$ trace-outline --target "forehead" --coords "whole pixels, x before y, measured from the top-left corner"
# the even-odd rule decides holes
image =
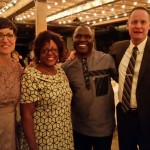
[[[90,28],[86,27],[79,27],[75,30],[74,35],[75,36],[79,34],[86,35],[87,35],[87,34],[92,36],[92,30]]]
[[[9,28],[2,28],[4,29],[0,29],[1,34],[2,32],[6,32],[13,33],[13,30]]]
[[[140,9],[136,9],[138,10],[134,10],[131,14],[129,18],[129,20],[132,19],[133,20],[138,19],[147,20],[145,19],[150,19],[150,17],[148,13],[149,12],[145,12],[147,11]]]
[[[55,42],[51,39],[51,40],[48,41],[44,43],[44,46],[52,47],[53,46],[57,46]]]

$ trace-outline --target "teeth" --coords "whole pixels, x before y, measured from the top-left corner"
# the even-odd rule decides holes
[[[10,47],[6,45],[4,45],[6,46],[1,46],[5,48]]]
[[[48,58],[48,60],[54,60],[54,58]]]
[[[87,45],[81,44],[83,45],[78,45],[84,47]]]

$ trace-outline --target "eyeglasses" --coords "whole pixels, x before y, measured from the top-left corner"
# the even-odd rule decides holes
[[[7,39],[11,39],[10,40],[14,38],[15,36],[16,35],[12,34],[9,33],[5,35],[2,33],[0,33],[0,39],[4,39],[4,37],[7,37]]]
[[[47,49],[49,48],[45,48],[41,50],[41,53],[44,54],[46,53],[47,54],[50,52],[54,54],[57,54],[58,53],[58,49],[56,48],[55,48]]]

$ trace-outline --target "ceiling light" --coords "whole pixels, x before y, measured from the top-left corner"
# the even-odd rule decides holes
[[[99,19],[100,22],[102,22],[102,19]]]
[[[51,9],[51,6],[49,5],[46,7],[49,9]]]
[[[94,13],[94,16],[97,16],[97,13]]]
[[[125,7],[124,3],[121,7],[124,9]]]
[[[48,16],[46,19],[47,22],[52,21],[65,17],[69,16],[67,15],[69,14],[65,13],[66,11],[69,12],[73,12],[70,14],[74,15],[72,14],[76,14],[83,11],[94,8],[100,6],[100,5],[109,3],[115,0],[103,0],[103,2],[102,4],[102,1],[98,0],[95,0],[94,4],[93,6],[93,1],[87,2],[85,3],[72,8],[68,8],[67,10],[64,10],[58,13]],[[102,13],[105,13],[105,11],[102,11]]]
[[[54,3],[57,7],[58,3],[57,2]]]

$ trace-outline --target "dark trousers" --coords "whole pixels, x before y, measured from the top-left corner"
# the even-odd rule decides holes
[[[93,148],[93,150],[111,150],[112,138],[114,136],[110,135],[112,136],[102,137],[94,137],[88,136],[74,132],[74,140],[75,150],[92,150],[92,146]]]
[[[142,134],[139,121],[138,113],[137,111],[133,112],[131,111],[127,113],[124,112],[121,107],[121,103],[120,102],[117,106],[117,122],[118,134],[119,146],[119,150],[150,150],[150,141],[149,139],[149,143],[145,141],[148,141],[148,139],[144,139],[142,135]]]

